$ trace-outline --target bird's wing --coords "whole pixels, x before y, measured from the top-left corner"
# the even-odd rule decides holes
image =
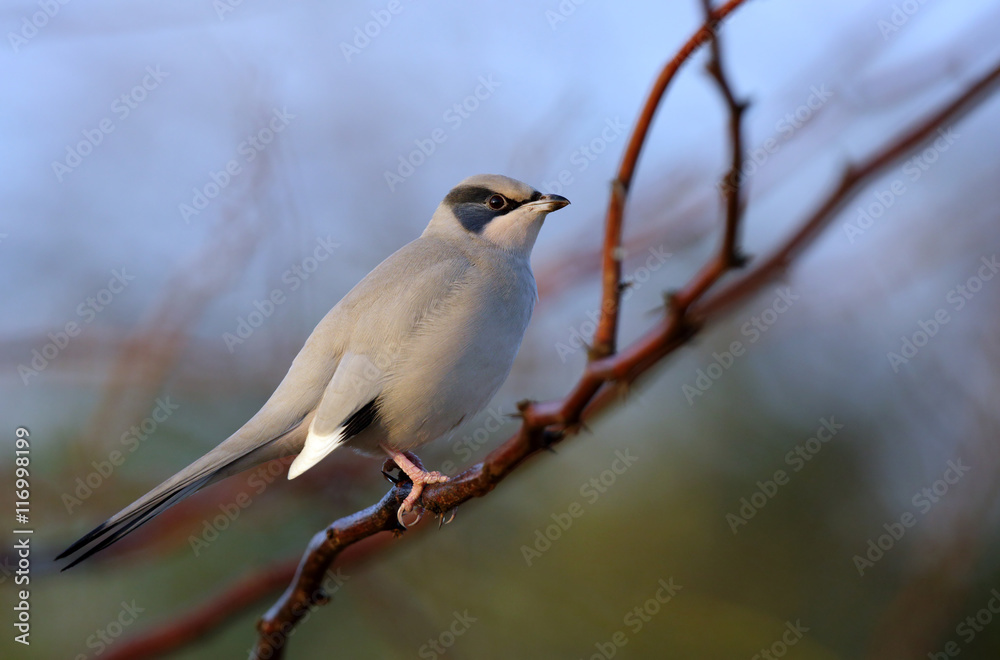
[[[383,386],[386,374],[368,356],[348,352],[343,355],[335,372],[323,395],[309,428],[304,447],[289,468],[288,479],[293,479],[316,464],[332,451],[368,426],[374,419],[377,412],[377,400]]]
[[[424,238],[407,245],[379,266],[339,304],[339,313],[355,319],[344,352],[316,410],[302,451],[291,465],[288,474],[289,479],[297,477],[374,422],[379,413],[380,395],[407,352],[410,340],[429,318],[441,313],[471,267],[467,258],[446,244]]]

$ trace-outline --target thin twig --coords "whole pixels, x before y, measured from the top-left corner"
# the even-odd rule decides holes
[[[638,161],[656,112],[667,89],[684,63],[707,41],[715,37],[721,22],[747,0],[730,0],[714,11],[708,11],[705,23],[701,27],[663,68],[647,98],[628,142],[618,174],[611,187],[611,197],[606,219],[602,258],[602,294],[601,315],[595,333],[590,355],[591,359],[598,360],[615,354],[621,291],[622,234],[624,209]],[[596,389],[584,397],[585,390],[580,392],[578,401],[593,395]],[[592,387],[593,383],[587,383],[588,389]]]
[[[717,34],[713,33],[710,42],[711,57],[706,68],[716,82],[727,108],[729,116],[729,140],[731,147],[731,166],[720,182],[719,186],[724,202],[725,219],[723,236],[719,250],[714,259],[709,260],[692,281],[692,285],[672,295],[669,301],[671,313],[678,317],[678,322],[683,322],[689,306],[732,269],[742,267],[746,261],[739,249],[738,242],[739,226],[743,210],[740,171],[743,161],[744,149],[742,131],[742,118],[747,106],[746,102],[737,100],[726,75],[722,59],[720,41]],[[707,21],[711,19],[712,13],[710,0],[701,0]]]
[[[773,254],[739,279],[733,282],[699,304],[697,310],[699,317],[705,317],[717,313],[748,297],[748,293],[759,289],[767,282],[783,274],[788,266],[816,237],[841,208],[868,182],[927,142],[945,123],[958,121],[992,93],[992,89],[1000,80],[1000,64],[991,69],[948,104],[860,163],[846,166],[838,186],[834,189],[792,236],[787,239]]]

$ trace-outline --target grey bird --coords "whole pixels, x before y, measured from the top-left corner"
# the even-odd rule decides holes
[[[119,540],[172,505],[208,485],[268,461],[298,454],[289,467],[288,479],[294,478],[343,445],[370,456],[388,456],[410,479],[413,487],[399,510],[400,524],[416,505],[424,485],[448,481],[440,472],[426,472],[410,451],[449,433],[465,419],[483,409],[508,377],[538,295],[529,261],[530,253],[546,215],[570,203],[564,196],[541,193],[525,183],[500,175],[477,175],[460,182],[441,202],[422,235],[387,258],[350,291],[317,325],[274,393],[255,416],[225,441],[72,544],[57,560],[84,550],[66,569]]]

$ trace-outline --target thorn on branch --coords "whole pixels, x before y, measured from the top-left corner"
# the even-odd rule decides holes
[[[405,474],[399,468],[391,458],[387,458],[382,465],[381,472],[385,479],[395,486],[403,482]],[[392,472],[397,472],[402,476],[393,476]]]
[[[751,261],[752,257],[741,250],[737,247],[729,256],[729,264],[730,268],[737,269],[743,268]]]
[[[543,450],[544,449],[553,454],[557,453],[553,445],[559,442],[565,437],[566,431],[564,430],[543,429],[540,435]]]

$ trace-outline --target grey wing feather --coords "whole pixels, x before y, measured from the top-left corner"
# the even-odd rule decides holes
[[[303,447],[312,418],[347,346],[378,358],[395,356],[401,336],[405,338],[470,265],[467,256],[446,243],[425,237],[406,245],[384,261],[348,293],[320,322],[308,339],[279,386],[257,414],[235,433],[212,450],[82,537],[56,558],[61,559],[86,548],[66,569],[112,544],[168,508],[209,484],[275,458],[297,454]]]

